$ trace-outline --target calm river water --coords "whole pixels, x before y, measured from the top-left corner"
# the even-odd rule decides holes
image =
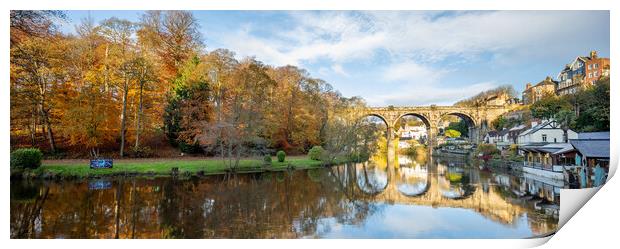
[[[557,228],[557,210],[561,185],[525,175],[493,172],[482,170],[456,159],[423,158],[418,160],[405,156],[399,156],[390,168],[384,163],[368,162],[314,170],[230,176],[215,176],[184,180],[168,178],[147,179],[143,178],[109,179],[53,182],[49,181],[11,181],[10,237],[15,238],[527,238],[553,233]]]

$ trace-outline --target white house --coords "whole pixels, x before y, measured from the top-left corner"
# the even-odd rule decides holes
[[[498,140],[496,143],[497,147],[501,149],[501,148],[509,146],[511,144],[512,144],[510,139],[509,138],[510,129],[508,129],[504,128],[502,131],[498,132]]]
[[[568,142],[568,139],[577,139],[577,133],[569,129],[567,132],[567,137],[565,137],[564,132],[556,121],[552,119],[549,120],[544,120],[539,124],[536,122],[532,122],[532,127],[520,133],[517,139],[517,143],[520,145],[525,145],[535,143],[564,143]]]
[[[509,129],[504,128],[503,130],[499,131],[490,131],[485,135],[484,140],[485,143],[494,144],[496,145],[498,149],[502,150],[507,147],[511,144],[511,142],[509,138]]]
[[[494,144],[495,144],[500,141],[501,141],[502,138],[500,132],[499,132],[492,130],[487,133],[484,138],[485,143]]]
[[[495,143],[498,138],[498,132],[493,130],[491,131],[490,131],[485,135],[484,140],[485,143]]]
[[[411,126],[405,125],[401,130],[400,135],[401,139],[403,138],[407,138],[415,140],[425,139],[427,134],[427,130],[425,126]]]

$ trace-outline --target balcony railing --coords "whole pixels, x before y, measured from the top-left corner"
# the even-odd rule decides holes
[[[523,164],[526,167],[536,168],[539,169],[552,170],[553,168],[553,166],[551,165],[547,165],[537,162],[532,162],[524,161]]]

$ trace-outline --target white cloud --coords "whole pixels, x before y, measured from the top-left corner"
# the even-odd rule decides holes
[[[373,11],[361,12],[343,11],[309,12],[289,12],[289,16],[295,28],[280,30],[265,30],[270,36],[256,35],[251,31],[260,30],[260,26],[244,26],[244,30],[232,36],[225,37],[223,44],[227,44],[244,56],[255,56],[270,63],[299,65],[303,61],[311,62],[318,59],[327,59],[339,63],[361,59],[370,60],[378,50],[388,51],[394,58],[403,58],[412,57],[426,61],[435,61],[454,56],[466,59],[484,52],[499,52],[512,50],[527,51],[546,49],[540,44],[557,43],[558,37],[572,37],[576,39],[587,39],[573,36],[574,31],[593,25],[601,13],[570,11],[489,11],[471,12]],[[569,46],[572,42],[561,42],[556,46]]]
[[[388,65],[384,70],[383,73],[385,80],[390,81],[398,81],[411,83],[414,82],[437,83],[447,70],[442,70],[434,69],[430,67],[419,64],[413,61],[403,61],[405,62],[396,63]]]
[[[328,68],[324,67],[320,67],[318,71],[319,75],[324,76],[326,76],[330,74],[330,70]]]
[[[553,44],[555,48],[575,45],[570,40],[593,39],[586,37],[574,37],[575,30],[593,30],[604,16],[596,12],[572,11],[489,11],[467,12],[374,12],[367,12],[377,24],[381,24],[381,30],[386,31],[386,40],[383,48],[390,50],[394,54],[405,54],[431,61],[457,56],[467,58],[486,52],[498,53],[515,51],[535,51],[540,52],[548,49],[548,45]]]
[[[459,100],[467,98],[486,90],[488,90],[499,86],[499,84],[491,82],[483,82],[460,87],[453,87],[440,84],[428,84],[418,83],[408,84],[393,90],[394,94],[380,94],[365,96],[371,106],[380,106],[393,105],[397,106],[420,105],[436,104],[439,105],[450,105]]]
[[[341,64],[333,64],[331,68],[333,72],[342,76],[348,77],[350,76],[343,68]]]
[[[305,12],[298,15],[309,16],[295,28],[291,30],[269,30],[273,34],[269,37],[263,37],[252,34],[253,28],[243,29],[236,33],[223,36],[221,43],[229,46],[242,57],[249,56],[255,56],[259,59],[279,66],[288,64],[299,65],[304,61],[311,62],[320,59],[328,59],[335,62],[345,62],[357,59],[370,59],[377,48],[383,44],[385,39],[383,33],[366,33],[356,28],[351,28],[355,24],[342,16],[345,14],[331,15],[325,19],[317,17],[313,18]]]
[[[325,79],[331,76],[343,76],[357,81],[349,84],[349,92],[343,91],[345,97],[360,93],[372,105],[449,104],[496,86],[490,78],[468,79],[472,83],[458,82],[464,86],[456,87],[452,82],[442,82],[447,76],[460,73],[458,66],[483,62],[487,65],[500,64],[504,67],[547,58],[566,56],[567,51],[578,51],[585,44],[594,44],[599,41],[599,37],[607,35],[609,31],[595,27],[609,22],[609,14],[593,11],[473,11],[453,12],[431,11],[294,11],[289,13],[285,19],[291,25],[246,25],[237,32],[221,34],[217,39],[240,56],[254,56],[267,63],[278,66],[289,64],[305,67],[312,64]],[[357,78],[358,74],[369,75],[365,72],[352,71],[349,67],[358,70],[377,71],[375,77]],[[392,94],[379,94],[385,85],[390,85]],[[330,82],[339,90],[339,82]],[[582,31],[583,35],[575,35],[575,31]]]
[[[273,40],[268,40],[251,35],[249,30],[241,30],[235,33],[225,34],[222,37],[222,44],[225,44],[231,48],[240,57],[255,56],[259,59],[268,63],[278,65],[285,65],[289,64],[293,65],[297,65],[298,61],[294,58],[279,50],[279,47],[284,46],[277,44],[281,42]]]

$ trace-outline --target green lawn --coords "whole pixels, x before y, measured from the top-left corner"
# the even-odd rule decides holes
[[[74,162],[66,163],[45,163],[39,168],[31,172],[36,176],[56,175],[62,177],[92,177],[116,175],[148,175],[161,176],[170,175],[173,167],[178,167],[180,176],[196,175],[200,172],[206,175],[226,173],[227,167],[221,160],[212,159],[196,160],[172,159],[163,159],[155,161],[124,161],[114,162],[113,168],[109,169],[91,169],[87,163],[82,162],[78,163]],[[240,173],[247,172],[255,172],[285,170],[290,165],[297,169],[303,169],[318,168],[324,164],[320,161],[312,160],[306,157],[294,157],[288,158],[283,162],[278,162],[274,156],[271,165],[266,165],[261,160],[253,159],[244,159],[239,162],[239,166],[235,171]]]

